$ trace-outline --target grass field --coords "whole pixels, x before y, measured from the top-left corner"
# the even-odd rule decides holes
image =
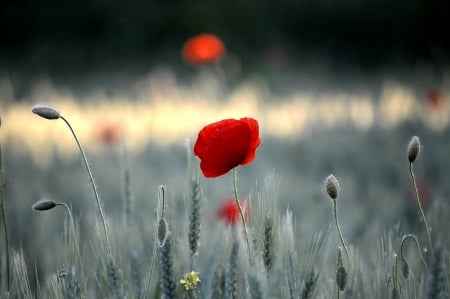
[[[3,206],[8,223],[11,254],[11,282],[8,277],[5,239],[1,238],[1,298],[202,298],[448,298],[450,293],[449,175],[450,163],[450,105],[444,84],[438,105],[429,101],[429,93],[413,85],[388,81],[373,89],[292,90],[284,94],[273,92],[269,86],[259,81],[248,81],[228,90],[214,73],[203,75],[191,86],[181,84],[169,73],[154,73],[136,83],[133,95],[98,91],[79,97],[67,90],[57,89],[48,82],[37,83],[29,98],[20,102],[6,101],[1,104],[1,151],[3,166]],[[238,118],[250,115],[259,121],[261,141],[256,158],[251,164],[237,169],[239,194],[250,202],[248,226],[253,263],[249,260],[241,225],[231,226],[217,218],[217,210],[223,201],[233,197],[232,173],[213,179],[204,178],[198,168],[199,161],[189,151],[200,129],[206,124],[225,118]],[[30,111],[36,103],[50,103],[70,122],[86,152],[105,215],[109,242],[105,238],[92,187],[75,140],[62,120],[44,120]],[[419,213],[408,166],[407,146],[412,136],[419,136],[422,147],[413,169],[422,206],[431,231],[432,249]],[[342,261],[338,264],[338,252],[342,245],[336,230],[332,201],[325,191],[325,178],[333,173],[341,184],[336,209],[349,256],[342,252]],[[64,203],[46,211],[32,210],[33,204],[42,199]],[[192,279],[191,272],[198,273],[200,280],[188,288],[179,281]],[[8,80],[1,83],[3,96],[8,95]],[[406,259],[409,266],[408,277],[403,273]],[[162,218],[170,233],[163,233]],[[165,206],[162,214],[162,189],[163,185]],[[75,224],[73,228],[67,207],[71,211]],[[341,266],[346,270],[346,280],[342,276]],[[422,260],[414,240],[418,241]]]

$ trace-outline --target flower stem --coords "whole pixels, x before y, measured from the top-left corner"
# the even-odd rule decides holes
[[[93,190],[95,197],[95,198],[100,215],[102,221],[104,232],[106,244],[108,251],[109,255],[112,256],[112,252],[111,247],[109,240],[107,227],[105,218],[103,210],[100,199],[98,194],[96,185],[87,160],[84,150],[78,138],[69,122],[61,115],[60,118],[66,123],[70,130],[80,150],[85,166],[86,169],[88,173]]]
[[[342,245],[344,248],[346,255],[348,263],[350,263],[348,252],[344,239],[341,232],[340,226],[338,221],[337,212],[337,204],[336,199],[333,199],[334,210],[334,214],[335,222],[337,229]]]
[[[77,256],[80,269],[84,279],[84,273],[82,260],[80,250],[78,239],[77,234],[76,236],[75,224],[71,210],[71,209],[66,203],[62,202],[57,202],[56,205],[58,205],[63,206],[66,210],[70,220],[70,222],[72,233],[72,237],[76,247],[77,252]]]
[[[430,248],[431,251],[433,251],[430,233],[429,227],[426,220],[424,212],[422,208],[415,179],[415,178],[412,167],[412,163],[410,161],[409,166],[409,171],[411,179],[414,189],[416,197],[418,207],[426,230],[428,241]]]
[[[234,195],[236,202],[241,218],[243,225],[244,235],[246,240],[248,252],[249,257],[250,265],[253,266],[253,257],[252,257],[250,244],[248,236],[247,228],[244,214],[242,208],[240,204],[238,192],[237,183],[237,176],[236,167],[232,169],[233,177],[233,185]]]
[[[3,171],[2,157],[1,148],[1,143],[0,145],[0,201],[1,211],[4,227],[5,246],[6,248],[6,261],[7,283],[7,291],[9,292],[11,285],[10,263],[10,248],[9,241],[8,228],[8,224],[5,210],[4,201],[3,195],[4,195]]]

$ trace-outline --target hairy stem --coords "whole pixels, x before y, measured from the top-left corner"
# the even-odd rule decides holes
[[[111,247],[109,240],[107,227],[105,218],[103,210],[100,199],[98,194],[96,185],[92,174],[89,165],[83,148],[78,138],[69,122],[62,116],[59,117],[66,123],[70,130],[80,150],[85,166],[86,169],[88,173],[93,190],[95,197],[95,198],[100,215],[103,226],[105,238],[106,243],[109,255],[112,256],[112,252]]]
[[[236,167],[232,169],[233,177],[233,185],[234,195],[236,202],[241,218],[243,225],[244,235],[246,240],[249,258],[250,265],[253,266],[253,258],[251,253],[251,249],[249,240],[248,235],[246,223],[244,213],[240,204],[238,192],[237,183],[237,176]]]
[[[430,230],[426,220],[424,212],[422,208],[415,179],[415,178],[412,167],[412,163],[410,161],[409,166],[409,171],[411,179],[414,189],[418,207],[419,210],[426,230],[429,246],[431,251],[433,251],[431,239]]]
[[[338,221],[337,212],[337,204],[336,199],[333,199],[334,209],[334,216],[335,222],[340,239],[343,247],[345,251],[348,263],[350,263],[348,252],[348,250],[341,232],[340,226]]]
[[[62,202],[58,202],[57,205],[60,205],[64,207],[67,212],[68,216],[69,216],[72,234],[72,237],[75,243],[76,248],[77,252],[77,256],[80,269],[81,272],[84,277],[84,274],[83,265],[82,261],[79,244],[77,234],[76,236],[75,224],[71,210],[71,209],[67,204]]]

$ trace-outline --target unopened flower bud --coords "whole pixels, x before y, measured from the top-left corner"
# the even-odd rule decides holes
[[[57,206],[57,203],[55,201],[51,200],[43,199],[45,200],[41,200],[32,205],[32,209],[36,211],[44,211],[52,209]]]
[[[407,279],[409,278],[410,268],[409,270],[409,265],[405,257],[403,255],[401,258],[401,270],[404,278]]]
[[[40,116],[41,117],[51,120],[60,118],[60,114],[58,111],[51,107],[46,105],[36,105],[32,107],[32,112]]]
[[[416,159],[420,152],[420,141],[418,137],[417,136],[413,136],[409,144],[407,149],[408,159],[410,163],[413,163]]]
[[[331,174],[327,177],[325,185],[327,194],[333,199],[336,199],[339,193],[339,188],[340,190],[339,183],[335,177],[335,176]]]

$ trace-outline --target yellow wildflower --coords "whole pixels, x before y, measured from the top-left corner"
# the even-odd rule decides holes
[[[194,289],[197,285],[201,281],[198,274],[200,273],[192,271],[190,273],[186,273],[180,281],[180,283],[184,286],[185,290],[189,291]]]

